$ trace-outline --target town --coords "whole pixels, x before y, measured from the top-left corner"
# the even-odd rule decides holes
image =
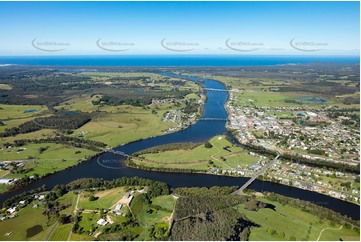
[[[304,159],[352,165],[356,167],[359,163],[359,147],[360,132],[355,128],[351,128],[347,125],[350,118],[341,115],[331,119],[330,111],[335,107],[325,105],[320,108],[301,106],[281,107],[259,106],[253,105],[252,98],[245,101],[249,104],[245,106],[235,104],[243,95],[235,95],[236,92],[229,92],[230,97],[226,105],[226,109],[229,115],[228,129],[232,131],[240,144],[256,147],[261,147],[265,149],[294,157],[299,157]],[[354,202],[359,204],[360,191],[359,172],[343,172],[336,169],[299,164],[296,159],[292,162],[280,159],[259,178],[329,195],[336,198]],[[267,157],[259,156],[258,164],[247,167],[239,167],[235,169],[211,169],[211,172],[231,175],[251,177],[256,171],[260,170],[265,163],[269,162]]]

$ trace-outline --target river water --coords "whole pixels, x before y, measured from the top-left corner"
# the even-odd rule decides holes
[[[0,195],[0,203],[9,198],[17,194],[37,188],[45,184],[49,189],[58,184],[66,184],[76,179],[89,177],[96,178],[112,179],[123,177],[132,177],[136,176],[165,182],[172,187],[200,187],[223,186],[241,186],[250,178],[219,176],[215,175],[201,174],[170,173],[162,172],[145,171],[127,167],[123,165],[124,157],[110,152],[107,152],[79,165],[60,172],[37,181],[26,187],[21,189]],[[180,142],[198,142],[205,141],[216,135],[222,134],[227,131],[225,127],[226,120],[200,120],[193,125],[183,130],[173,133],[146,139],[124,145],[116,148],[115,150],[130,154],[148,148],[164,144]],[[302,199],[328,208],[357,220],[360,218],[360,208],[358,205],[340,200],[317,193],[275,183],[256,180],[248,187],[257,191],[266,191],[273,192],[290,197]],[[217,81],[205,79],[200,83],[200,79],[193,77],[186,77],[201,84],[206,88],[220,89],[225,91],[207,91],[207,100],[204,106],[204,110],[202,118],[216,118],[225,119],[227,116],[224,106],[227,99],[228,95],[223,84]],[[163,75],[183,77],[178,75],[167,73]]]

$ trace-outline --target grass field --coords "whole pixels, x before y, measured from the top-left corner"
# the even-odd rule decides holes
[[[58,225],[57,226],[53,232],[49,239],[51,241],[65,241],[67,240],[71,230],[72,230],[73,224],[71,223],[68,224]]]
[[[347,105],[342,103],[343,99],[332,95],[314,94],[298,92],[277,92],[269,91],[270,88],[275,87],[302,85],[299,81],[291,81],[286,78],[282,78],[283,80],[275,78],[265,78],[267,77],[257,78],[230,77],[220,76],[211,76],[197,75],[204,78],[206,77],[220,81],[237,89],[244,90],[234,95],[240,99],[234,103],[241,105],[251,105],[248,101],[250,99],[254,100],[253,104],[256,106],[267,106],[271,107],[280,106],[301,106],[298,104],[284,102],[285,99],[294,99],[306,97],[317,97],[328,101],[325,103],[320,103],[307,101],[303,102],[303,106],[314,107],[319,107],[333,105],[340,107],[355,108],[361,106],[358,104]],[[341,80],[328,80],[326,81],[338,83],[346,83],[349,81]],[[349,95],[344,95],[344,97],[359,95],[357,91],[356,93]],[[349,82],[349,85],[355,85],[355,83]],[[256,79],[257,84],[251,83]]]
[[[85,234],[88,234],[90,232],[94,232],[96,225],[97,227],[97,222],[100,218],[100,214],[86,213],[82,213],[81,216],[82,218],[80,222],[79,223],[79,227],[83,228],[83,232],[84,230]]]
[[[140,240],[150,240],[149,235],[149,229],[157,224],[162,223],[168,224],[172,212],[174,208],[174,198],[171,196],[161,196],[153,199],[153,205],[158,205],[167,210],[159,209],[154,209],[148,204],[146,204],[135,198],[131,204],[131,210],[135,216],[137,220],[143,229],[143,231],[140,235]],[[168,208],[172,208],[169,211]]]
[[[26,149],[20,152],[18,147],[6,148],[0,150],[0,158],[3,160],[28,160],[30,155],[31,159],[81,159],[85,157],[85,156],[89,156],[95,154],[95,152],[86,149],[70,147],[66,145],[60,144],[49,143],[33,144],[30,143],[21,147]],[[45,151],[40,154],[38,150],[42,147],[49,147]]]
[[[30,169],[26,172],[15,174],[9,174],[4,177],[9,178],[19,178],[25,176],[25,175],[30,176],[35,174],[42,175],[55,171],[59,171],[68,167],[76,164],[82,159],[87,156],[95,155],[95,151],[85,150],[87,149],[69,147],[65,145],[60,144],[46,143],[40,144],[28,144],[21,148],[27,148],[23,151],[19,151],[19,148],[14,147],[10,149],[6,149],[0,150],[0,156],[2,160],[27,160],[25,164],[24,169]],[[39,147],[49,147],[47,150],[40,154],[39,153]],[[31,157],[30,161],[28,159]]]
[[[19,134],[15,136],[6,137],[6,141],[9,142],[14,142],[15,140],[28,139],[44,139],[50,137],[54,137],[56,134],[55,130],[49,129],[44,129],[36,131],[29,133],[23,134]]]
[[[70,240],[73,241],[94,241],[94,237],[86,235],[87,234],[80,234],[72,233]]]
[[[285,107],[298,107],[300,106],[319,107],[333,104],[333,102],[329,100],[325,103],[321,103],[306,101],[301,105],[296,103],[289,103],[284,100],[297,100],[298,98],[313,97],[315,96],[307,93],[301,93],[279,92],[256,91],[254,90],[247,90],[242,92],[235,95],[238,99],[235,104],[244,106],[249,105],[261,106],[276,107],[284,106]]]
[[[92,210],[101,209],[108,209],[118,201],[122,198],[125,193],[123,186],[118,188],[110,189],[109,190],[101,191],[93,193],[94,196],[99,198],[97,200],[93,201],[89,201],[89,197],[92,193],[88,192],[84,192],[82,193],[79,201],[78,208],[88,209]]]
[[[213,161],[215,165],[224,168],[234,168],[238,166],[246,166],[254,164],[257,162],[257,157],[251,155],[241,147],[236,147],[225,138],[225,136],[217,136],[208,141],[214,146],[211,148],[205,148],[203,144],[191,150],[178,150],[166,151],[154,154],[145,154],[140,156],[149,161],[139,161],[134,159],[135,163],[149,166],[160,167],[183,168],[189,168],[205,170],[209,168],[209,160]],[[225,157],[225,161],[221,160],[220,157]],[[224,149],[226,146],[230,152]]]
[[[0,185],[0,193],[2,193],[8,190],[9,189],[9,185],[1,184]]]
[[[0,84],[0,89],[7,90],[11,90],[12,88],[10,85],[6,84]]]
[[[271,209],[267,208],[260,209],[259,211],[250,211],[244,208],[243,204],[236,207],[239,211],[247,216],[247,218],[261,226],[258,228],[254,227],[251,229],[250,240],[289,240],[293,235],[298,240],[307,240],[316,241],[320,233],[323,228],[339,228],[340,224],[331,225],[331,222],[324,218],[320,218],[313,214],[305,212],[298,208],[287,205],[284,206],[277,202],[272,202],[264,198],[260,198],[261,201],[275,205],[275,212]],[[325,230],[321,239],[324,240],[338,240],[341,238],[344,240],[359,240],[359,233],[354,230],[344,229],[339,231]],[[275,229],[276,233],[270,231]]]
[[[175,205],[175,201],[176,201],[174,197],[170,195],[167,195],[163,196],[159,196],[155,198],[152,199],[152,204],[157,205],[167,210],[172,211],[174,210]]]
[[[161,122],[164,111],[158,111],[157,115],[152,114],[151,111],[143,112],[134,113],[107,114],[95,119],[78,129],[74,131],[74,135],[77,135],[77,133],[84,132],[87,139],[103,142],[112,147],[118,145],[134,141],[139,139],[146,138],[162,134],[171,127],[174,127],[178,124]]]
[[[0,170],[0,178],[6,174],[7,173],[9,172],[6,170]]]
[[[76,204],[77,198],[78,195],[73,193],[74,192],[70,192],[58,199],[58,200],[61,205],[65,205],[67,208],[61,211],[60,214],[72,215],[73,212]]]
[[[1,120],[8,121],[6,120],[23,118],[29,117],[32,117],[42,112],[47,110],[47,106],[31,105],[10,105],[0,104],[0,114]]]
[[[30,205],[22,209],[18,213],[18,217],[0,222],[0,240],[44,240],[51,228],[51,226],[47,226],[47,218],[42,214],[45,209],[39,208],[34,208]],[[37,225],[42,226],[43,231],[31,237],[27,237],[27,230]],[[5,236],[5,233],[13,232],[11,236]]]

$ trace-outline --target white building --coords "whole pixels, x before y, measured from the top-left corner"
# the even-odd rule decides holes
[[[116,211],[118,211],[122,208],[122,204],[117,204],[115,208]]]
[[[97,222],[98,225],[103,226],[107,225],[109,223],[107,221],[103,219],[99,219]]]

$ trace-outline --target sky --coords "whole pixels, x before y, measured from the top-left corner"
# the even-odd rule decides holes
[[[113,55],[150,54],[227,54],[312,55],[359,55],[360,37],[360,2],[0,2],[0,55],[78,55],[109,54]]]

